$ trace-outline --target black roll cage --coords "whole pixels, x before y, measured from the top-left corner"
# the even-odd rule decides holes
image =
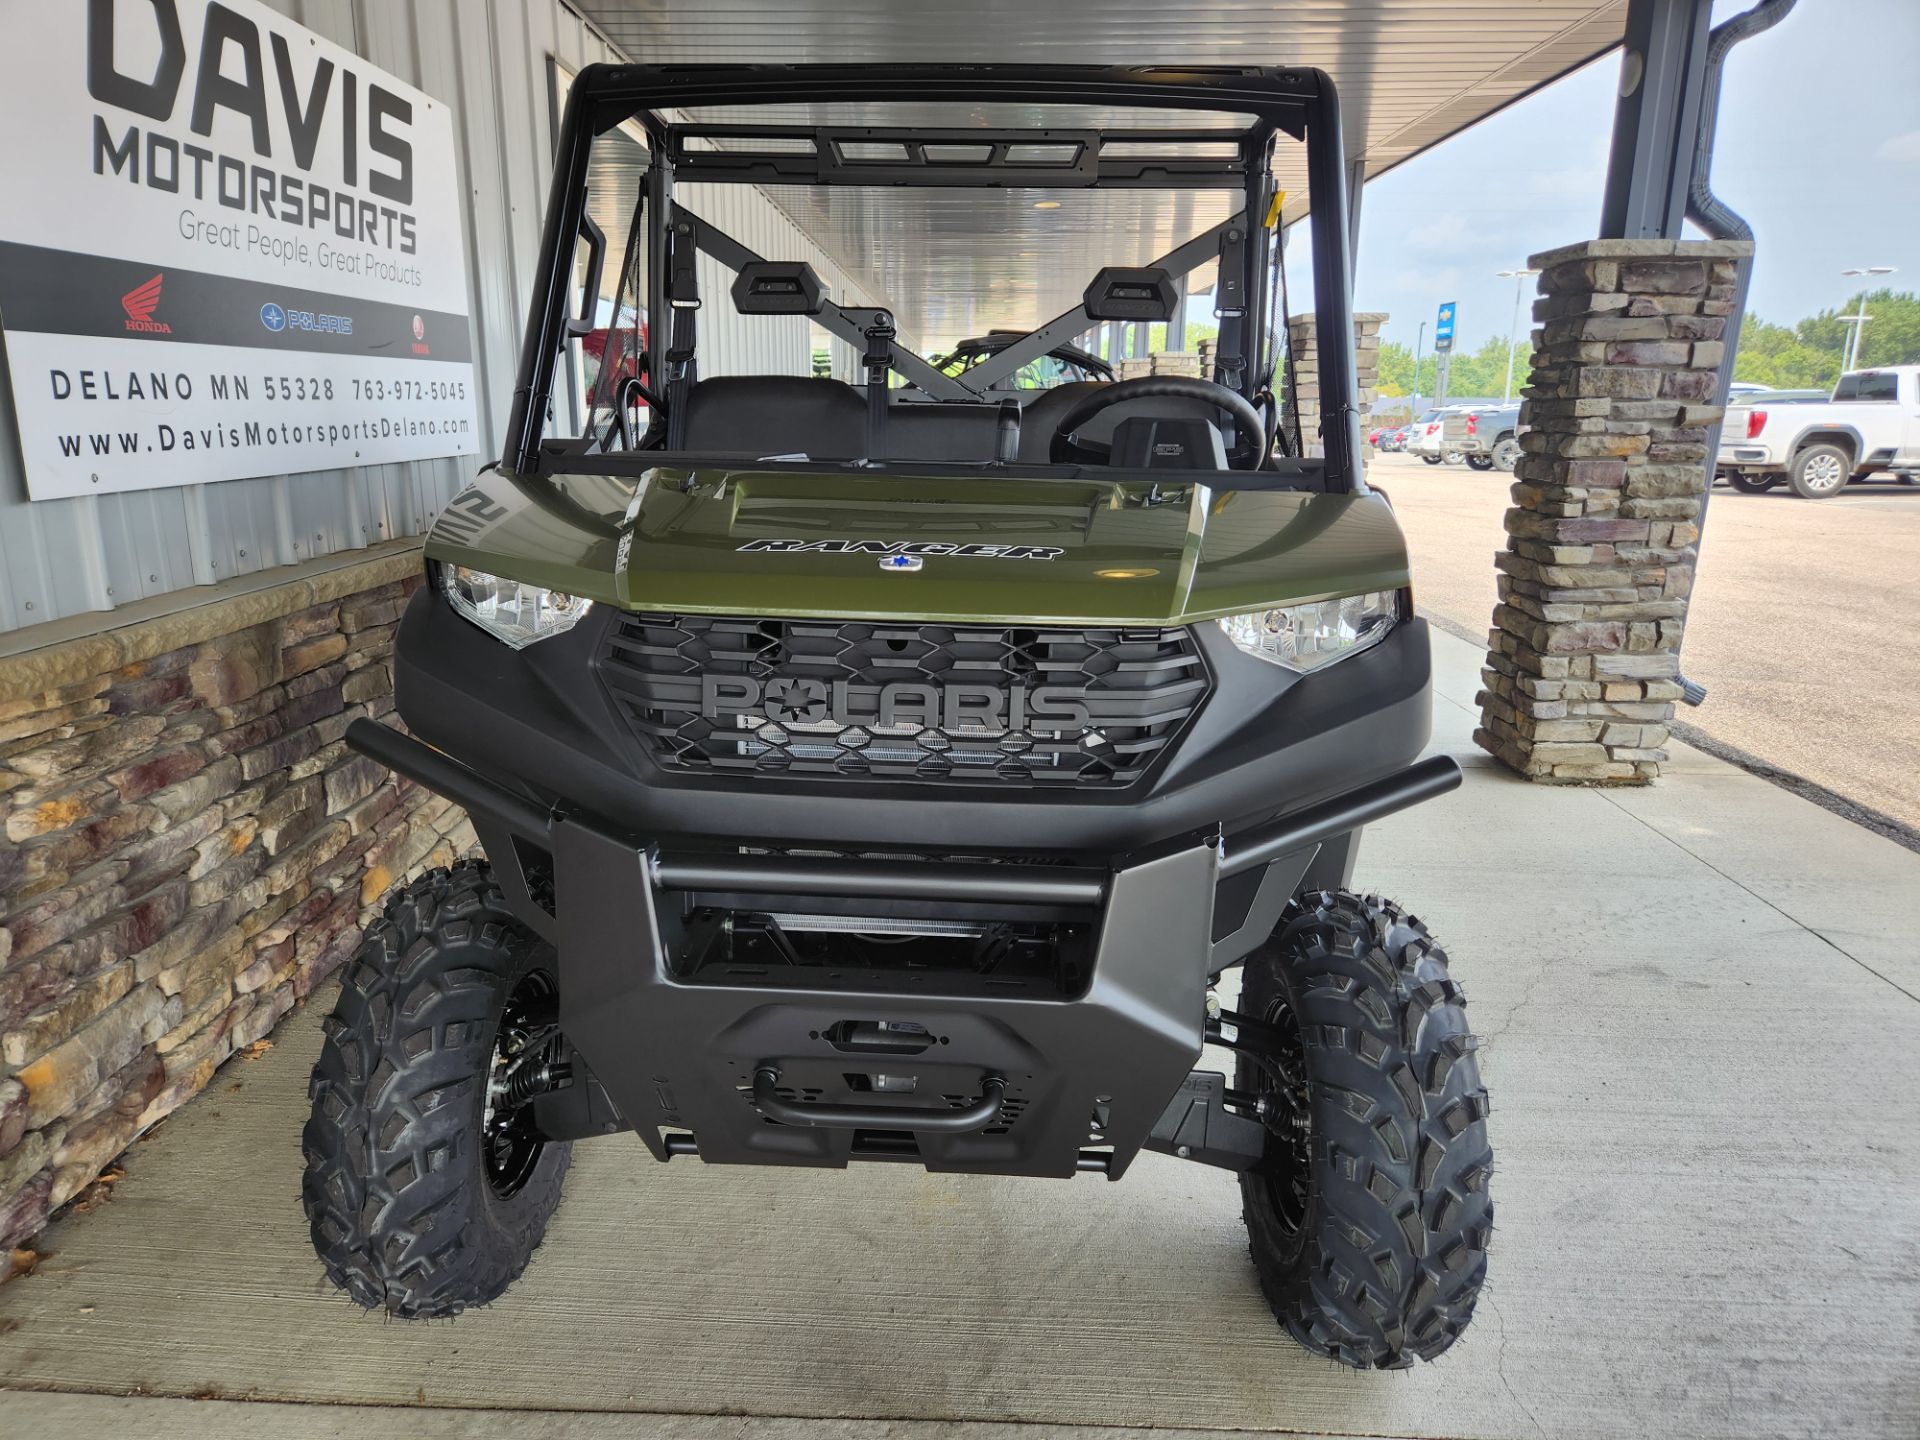
[[[1224,379],[1250,399],[1270,367],[1265,326],[1274,230],[1261,222],[1274,202],[1271,155],[1279,133],[1304,140],[1308,167],[1325,490],[1364,493],[1352,328],[1346,161],[1336,90],[1326,73],[1311,68],[1153,68],[999,65],[646,66],[594,64],[578,72],[565,107],[501,468],[534,476],[543,470],[541,439],[563,343],[580,325],[571,314],[572,270],[578,239],[596,240],[586,209],[589,150],[596,136],[635,120],[649,136],[651,160],[644,179],[649,369],[656,378],[667,373],[667,249],[675,180],[757,184],[1198,188],[1239,190],[1246,199],[1240,214],[1170,252],[1161,262],[1181,275],[1214,253],[1238,256],[1241,314],[1222,317],[1219,340]],[[1244,130],[909,129],[900,127],[703,125],[675,122],[660,113],[702,106],[799,104],[831,101],[1067,104],[1233,113],[1253,117]],[[958,382],[900,350],[896,370],[937,397],[967,399],[1093,325],[1077,306],[999,351]],[[1102,153],[1110,147],[1197,141],[1233,144],[1232,155],[1205,157]],[[701,247],[735,268],[752,254],[710,226],[699,226]],[[860,322],[832,306],[819,320],[836,331]],[[1072,156],[1044,165],[1017,151],[1049,147]],[[862,147],[893,150],[885,160],[864,158]],[[1222,232],[1238,228],[1237,244],[1222,248]],[[793,149],[795,140],[811,141],[811,154]],[[788,142],[755,150],[754,139]]]

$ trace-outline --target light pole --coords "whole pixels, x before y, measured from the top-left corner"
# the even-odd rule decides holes
[[[1419,369],[1423,353],[1425,322],[1421,321],[1418,327],[1412,389],[1410,420],[1417,418],[1420,409],[1419,402]]]
[[[1514,363],[1525,279],[1541,273],[1536,269],[1520,268],[1496,272],[1497,278],[1515,278],[1516,288],[1513,317],[1510,333],[1509,353],[1503,402],[1510,402],[1512,394]]]
[[[1871,317],[1864,313],[1864,288],[1859,295],[1858,313],[1852,316],[1839,316],[1841,323],[1852,326],[1843,342],[1842,374],[1857,368],[1861,336],[1865,324]],[[1863,279],[1896,273],[1896,266],[1871,266],[1845,269],[1842,273],[1844,277]]]

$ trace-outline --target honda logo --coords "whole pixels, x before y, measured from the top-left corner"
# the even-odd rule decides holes
[[[125,325],[128,332],[170,334],[172,329],[168,324],[153,320],[152,315],[160,303],[164,274],[156,274],[149,280],[123,295],[121,301],[126,317]]]

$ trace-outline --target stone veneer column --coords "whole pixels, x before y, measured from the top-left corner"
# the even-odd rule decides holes
[[[1678,654],[1694,575],[1699,517],[1710,475],[1708,429],[1723,413],[1712,403],[1724,357],[1723,333],[1732,310],[1737,266],[1753,249],[1748,242],[1596,240],[1535,255],[1527,263],[1540,271],[1531,380],[1523,393],[1521,459],[1516,468],[1489,646],[1476,742],[1521,774],[1544,782],[1641,784],[1658,776],[1679,687]]]
[[[1357,404],[1363,437],[1368,427],[1378,391],[1378,374],[1381,328],[1390,316],[1384,312],[1365,312],[1354,315]]]
[[[10,1273],[9,1255],[148,1127],[208,1086],[230,1055],[261,1039],[351,954],[390,885],[471,850],[475,838],[460,809],[347,749],[344,730],[363,715],[394,726],[390,655],[401,612],[423,573],[418,543],[300,578],[0,659],[0,1282]]]
[[[1324,445],[1320,438],[1320,404],[1316,316],[1311,312],[1289,318],[1287,339],[1293,361],[1290,378],[1283,367],[1283,423],[1288,434],[1300,433],[1309,455],[1324,455]],[[1390,316],[1380,311],[1354,314],[1357,404],[1362,430],[1366,425],[1376,398],[1381,326]]]

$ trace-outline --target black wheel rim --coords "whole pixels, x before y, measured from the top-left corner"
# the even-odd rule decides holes
[[[1265,1193],[1269,1210],[1285,1236],[1295,1239],[1304,1234],[1312,1193],[1311,1149],[1312,1133],[1305,1055],[1297,1018],[1290,1004],[1282,997],[1272,1003],[1262,1018],[1282,1043],[1272,1051],[1262,1051],[1254,1071],[1254,1090],[1260,1101],[1260,1115],[1269,1133],[1265,1153],[1255,1173]]]
[[[535,1124],[531,1104],[511,1104],[504,1085],[516,1066],[539,1066],[544,1060],[538,1052],[551,1049],[556,1038],[550,1026],[536,1025],[529,1017],[539,1001],[550,1000],[557,990],[552,978],[543,971],[532,971],[517,983],[504,1008],[496,1031],[488,1069],[486,1101],[483,1116],[483,1165],[489,1187],[498,1198],[508,1199],[524,1187],[537,1168],[548,1141]]]

